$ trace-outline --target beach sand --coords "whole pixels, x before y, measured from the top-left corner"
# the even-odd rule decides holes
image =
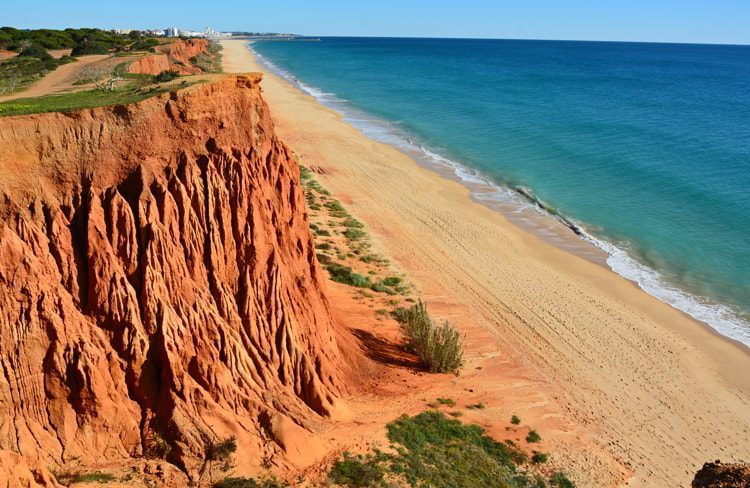
[[[573,470],[581,486],[688,486],[694,474],[706,460],[750,460],[750,358],[747,349],[718,336],[706,327],[638,289],[635,285],[600,265],[553,247],[472,199],[465,187],[426,169],[392,147],[368,139],[333,111],[267,71],[262,85],[281,138],[307,163],[321,168],[319,179],[371,232],[376,247],[402,269],[437,316],[451,319],[466,335],[468,365],[457,379],[439,379],[439,390],[464,391],[466,401],[480,399],[492,407],[467,418],[494,429],[513,412],[539,430],[554,461]],[[264,71],[241,40],[222,41],[226,72]],[[429,396],[429,377],[423,375],[420,396]],[[405,407],[415,408],[417,400],[401,399]]]

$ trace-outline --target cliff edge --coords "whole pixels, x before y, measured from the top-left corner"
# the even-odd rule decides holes
[[[290,444],[287,435],[302,443],[317,420],[336,414],[344,376],[331,313],[324,292],[324,279],[316,259],[296,163],[290,151],[278,140],[259,86],[260,75],[237,75],[129,105],[0,119],[0,169],[7,177],[0,181],[0,420],[0,449],[55,465],[157,455],[195,474],[207,445],[233,435],[244,463],[256,466]]]

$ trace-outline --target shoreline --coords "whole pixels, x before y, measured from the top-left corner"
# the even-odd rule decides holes
[[[425,168],[457,182],[469,190],[472,200],[501,213],[507,220],[551,245],[600,265],[631,282],[639,289],[663,302],[733,343],[740,344],[750,355],[750,325],[738,311],[720,301],[686,289],[666,278],[662,272],[642,262],[624,247],[592,234],[585,225],[558,212],[541,200],[529,188],[508,186],[495,182],[477,170],[433,152],[386,120],[371,116],[335,95],[307,85],[254,50],[250,41],[249,47],[260,66],[313,98],[322,105],[342,115],[343,121],[357,128],[365,137],[393,147]]]
[[[371,140],[344,122],[342,116],[273,74],[266,74],[263,93],[273,112],[279,133],[290,147],[323,168],[326,185],[369,226],[386,255],[402,266],[432,301],[456,300],[467,308],[473,321],[497,337],[504,355],[522,361],[551,392],[569,416],[587,426],[605,450],[635,473],[628,486],[685,484],[702,463],[715,458],[736,459],[750,449],[750,442],[744,434],[750,425],[750,380],[742,374],[748,362],[748,351],[718,332],[664,303],[608,269],[543,242],[497,212],[470,198],[470,190],[422,166],[395,148]],[[226,71],[258,71],[258,66],[243,41],[224,41]]]

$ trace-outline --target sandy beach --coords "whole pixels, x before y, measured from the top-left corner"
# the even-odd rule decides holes
[[[600,265],[552,246],[505,219],[502,215],[472,200],[466,188],[425,168],[392,147],[368,139],[336,113],[268,71],[262,85],[281,139],[307,163],[320,168],[319,180],[372,232],[375,246],[406,274],[438,316],[452,319],[466,335],[468,363],[464,374],[454,380],[443,380],[443,387],[461,390],[494,406],[477,419],[491,425],[491,416],[516,413],[538,425],[550,451],[561,452],[559,463],[575,466],[582,486],[688,486],[695,472],[708,460],[747,461],[750,451],[750,356],[745,348],[727,340]],[[264,71],[241,40],[222,41],[224,65],[226,72]]]

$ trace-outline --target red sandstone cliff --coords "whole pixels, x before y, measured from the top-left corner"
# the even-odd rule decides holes
[[[170,64],[168,56],[165,54],[155,54],[153,55],[148,55],[134,61],[127,67],[127,72],[135,74],[142,74],[157,75],[164,71],[168,71],[172,69],[172,65]]]
[[[190,75],[203,73],[201,69],[193,65],[191,59],[207,51],[209,43],[208,39],[192,39],[184,40],[178,39],[173,42],[156,47],[162,54],[148,55],[136,60],[129,65],[127,69],[128,73],[156,75],[164,71],[172,70],[184,75]]]
[[[235,434],[244,465],[257,467],[264,458],[290,449],[289,435],[304,446],[307,429],[336,411],[343,372],[323,283],[308,225],[297,166],[287,148],[276,138],[267,107],[260,96],[259,75],[230,77],[131,105],[0,119],[0,192],[4,201],[0,205],[0,448],[54,465],[75,460],[80,463],[140,456],[161,437],[172,447],[168,459],[194,474],[206,442]]]

